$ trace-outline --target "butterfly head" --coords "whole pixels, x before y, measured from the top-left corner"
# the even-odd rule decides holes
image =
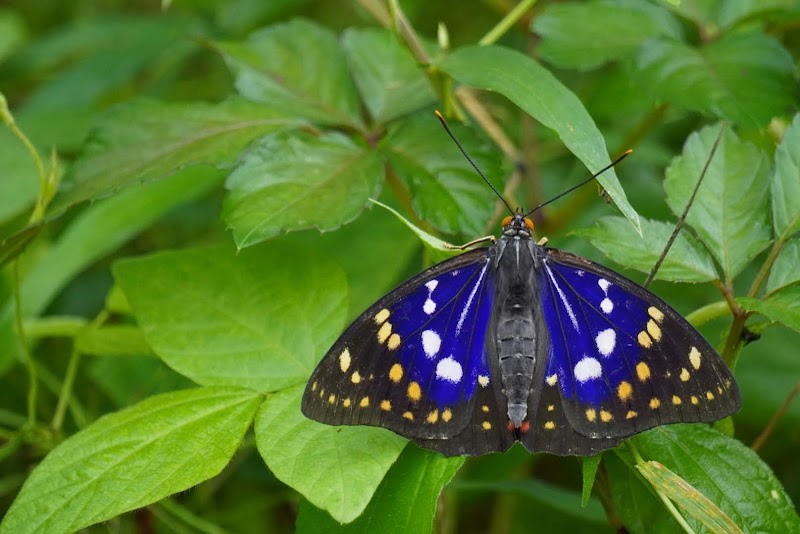
[[[509,237],[526,237],[530,238],[535,225],[532,220],[524,215],[521,211],[516,211],[513,216],[508,216],[503,219],[502,223],[502,235]]]

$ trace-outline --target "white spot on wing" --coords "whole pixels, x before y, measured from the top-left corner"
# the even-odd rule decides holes
[[[604,292],[606,294],[611,283],[607,280],[602,278],[598,280],[598,284]]]
[[[427,315],[431,315],[436,309],[436,304],[432,299],[428,298],[425,302],[423,306],[423,310]]]
[[[424,330],[421,335],[423,350],[428,358],[434,358],[439,351],[441,344],[441,338],[434,330]]]
[[[577,380],[582,383],[591,380],[599,378],[602,376],[602,369],[598,360],[594,358],[586,356],[576,364],[574,368],[574,375]]]
[[[425,286],[428,288],[429,292],[433,292],[436,288],[438,285],[438,280],[434,279],[433,279],[425,283]]]
[[[616,334],[615,330],[609,328],[598,333],[595,339],[598,351],[604,356],[609,356],[614,350],[616,339]]]
[[[614,305],[612,301],[608,298],[604,298],[600,305],[601,308],[604,313],[609,314],[613,311]]]
[[[557,291],[558,294],[570,318],[572,324],[576,331],[580,331],[576,317],[569,302],[566,297],[556,280],[549,266],[545,262],[545,267],[549,277]]]
[[[437,378],[448,381],[455,384],[459,383],[463,375],[462,365],[451,356],[449,356],[439,361],[436,368],[436,374]]]
[[[484,266],[479,275],[478,279],[474,285],[460,316],[456,326],[456,334],[457,336],[460,332],[467,314],[472,304],[472,302],[478,289],[481,285],[484,276],[488,267],[488,261]]]

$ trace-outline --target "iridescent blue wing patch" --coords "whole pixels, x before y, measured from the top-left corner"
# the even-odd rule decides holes
[[[507,449],[514,441],[509,432],[503,432],[507,418],[495,395],[485,344],[485,337],[492,311],[495,279],[489,247],[468,252],[434,266],[400,286],[381,299],[355,320],[328,352],[310,378],[302,401],[302,411],[308,417],[328,424],[369,425],[385,427],[444,454],[476,454]]]
[[[541,450],[564,454],[586,454],[609,447],[626,437],[661,424],[714,421],[738,411],[741,402],[738,390],[729,369],[708,343],[686,320],[659,298],[623,276],[590,261],[555,249],[547,249],[543,269],[538,274],[542,311],[549,334],[550,344],[544,372],[532,389],[541,388],[541,393],[530,396],[531,431],[523,436],[522,441],[530,450]]]

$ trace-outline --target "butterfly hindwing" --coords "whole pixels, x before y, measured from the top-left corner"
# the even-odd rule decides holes
[[[303,398],[302,412],[309,417],[328,424],[362,424],[385,427],[446,454],[475,454],[466,435],[456,440],[448,439],[461,434],[473,434],[475,425],[479,428],[500,426],[499,422],[488,417],[497,417],[498,409],[488,396],[494,394],[489,382],[489,369],[484,340],[492,309],[493,279],[489,248],[473,250],[435,265],[397,288],[381,299],[355,320],[328,352],[310,378]],[[499,443],[475,445],[484,452],[498,449]],[[482,410],[491,406],[492,414]]]
[[[539,281],[542,306],[550,337],[550,349],[543,382],[533,386],[543,388],[537,405],[529,408],[535,416],[534,426],[544,426],[548,420],[548,405],[563,410],[564,419],[575,433],[573,440],[605,440],[612,445],[623,438],[656,426],[669,423],[714,421],[737,412],[741,403],[738,390],[729,369],[704,338],[682,317],[659,298],[621,275],[585,259],[554,249],[546,249],[546,257]],[[536,438],[547,441],[548,432],[534,436],[534,450],[597,448],[600,443],[576,444],[570,442],[570,447],[536,444]]]

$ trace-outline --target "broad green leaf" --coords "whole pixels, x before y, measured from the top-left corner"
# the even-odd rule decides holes
[[[311,505],[306,501],[301,502],[296,528],[299,534],[336,531],[344,533],[379,532],[383,534],[428,533],[433,531],[435,517],[439,495],[466,460],[462,457],[449,458],[412,446],[407,446],[384,478],[366,509],[356,520],[345,526],[339,525],[330,515]]]
[[[640,50],[637,60],[640,81],[658,98],[703,113],[710,113],[750,129],[758,129],[767,125],[772,118],[796,107],[794,72],[794,62],[788,51],[775,39],[760,33],[732,33],[697,49],[675,39],[657,38],[647,41]]]
[[[214,44],[236,77],[236,89],[246,98],[263,103],[290,116],[300,116],[323,124],[334,125],[344,125],[359,129],[363,127],[359,112],[359,104],[356,90],[347,70],[347,64],[335,34],[327,29],[308,21],[298,19],[286,23],[274,25],[252,33],[245,42],[218,42]]]
[[[90,327],[79,334],[75,340],[76,349],[83,354],[102,356],[133,355],[150,354],[151,352],[140,329],[134,326],[124,325],[109,325],[101,327]]]
[[[445,58],[438,66],[458,81],[480,88],[498,92],[502,94],[541,123],[556,132],[570,151],[578,157],[591,172],[596,172],[610,163],[605,141],[591,117],[575,94],[544,68],[532,59],[516,51],[498,46],[469,46],[458,50]],[[639,233],[640,229],[639,216],[629,203],[613,169],[610,169],[597,178],[614,202]]]
[[[404,439],[382,428],[342,426],[336,427],[321,424],[304,417],[300,411],[300,402],[305,384],[301,384],[269,396],[260,409],[255,422],[256,443],[261,456],[276,477],[297,491],[317,507],[326,511],[338,522],[348,523],[360,516],[372,498],[381,482],[407,443]]]
[[[730,518],[726,515],[712,502],[702,494],[659,462],[649,461],[641,464],[637,464],[637,468],[656,489],[673,501],[684,511],[699,522],[710,531],[716,533],[730,533],[734,534],[742,532]]]
[[[590,500],[592,491],[595,481],[598,467],[602,458],[602,454],[597,454],[582,459],[582,482],[581,503],[582,507],[586,507]]]
[[[102,392],[118,407],[126,407],[157,394],[196,387],[194,383],[172,370],[162,361],[152,356],[129,355],[106,358],[93,358],[88,360],[87,375],[98,388]]]
[[[116,263],[113,270],[116,281],[125,293],[148,343],[156,354],[175,370],[202,385],[237,385],[263,391],[272,391],[305,381],[318,361],[341,332],[347,307],[347,286],[341,269],[329,257],[286,243],[278,243],[236,254],[226,246],[160,253]]]
[[[377,196],[383,183],[384,171],[381,159],[377,152],[357,144],[345,135],[334,132],[317,135],[305,132],[282,132],[265,138],[248,150],[226,183],[228,191],[224,201],[222,217],[233,230],[235,240],[239,248],[245,248],[284,232],[313,228],[323,231],[334,230],[356,218],[367,204],[369,198]]]
[[[37,170],[31,155],[18,138],[9,131],[4,124],[0,123],[0,166],[3,174],[0,183],[0,225],[31,208],[37,196],[39,185],[39,180]],[[42,153],[42,158],[48,159],[48,153]],[[20,129],[25,131],[24,124],[19,124]]]
[[[387,156],[396,174],[407,183],[412,195],[412,205],[419,217],[445,233],[466,235],[472,238],[483,237],[487,223],[494,213],[496,197],[443,130],[433,114],[422,113],[395,123],[379,147]],[[455,123],[451,127],[466,151],[492,182],[499,190],[500,163],[497,153],[489,151],[477,138],[474,132]]]
[[[717,506],[743,530],[749,532],[800,532],[800,520],[789,498],[771,470],[756,453],[740,442],[724,435],[705,425],[688,425],[683,424],[658,427],[633,438],[642,457],[658,461],[699,491]]]
[[[537,52],[543,59],[560,67],[589,70],[598,67],[607,62],[628,58],[646,39],[661,35],[680,39],[682,32],[677,20],[664,7],[637,0],[593,0],[584,2],[549,4],[539,16],[534,19],[533,30],[542,37]]]
[[[622,217],[603,217],[597,221],[596,226],[575,231],[576,235],[586,238],[591,244],[603,252],[606,256],[625,267],[649,273],[663,251],[674,228],[674,223],[670,223],[641,219],[642,227],[642,235],[637,234]],[[672,245],[657,274],[656,279],[680,282],[704,282],[719,278],[712,258],[708,252],[684,227]]]
[[[739,304],[743,306],[746,310],[758,312],[773,321],[778,322],[796,331],[800,332],[800,284],[796,283],[783,288],[761,300],[755,298],[741,297],[736,299]]]
[[[298,124],[294,120],[243,99],[233,99],[217,104],[193,103],[164,103],[147,100],[134,102],[114,108],[105,115],[92,132],[80,157],[72,166],[63,181],[63,188],[50,210],[56,213],[76,203],[108,195],[125,187],[170,176],[180,169],[193,164],[204,163],[221,167],[230,167],[236,162],[242,149],[262,135]]]
[[[771,269],[767,283],[766,290],[769,293],[800,280],[800,269],[797,268],[800,264],[800,240],[795,239],[786,243],[782,248]]]
[[[220,173],[207,167],[191,167],[180,172],[170,180],[150,183],[97,203],[83,210],[60,235],[57,241],[38,260],[36,264],[25,276],[22,282],[20,295],[25,318],[39,315],[77,274],[118,248],[174,208],[192,202],[219,185],[223,178]],[[0,308],[0,376],[17,359],[21,359],[14,324],[13,302],[6,302]]]
[[[47,455],[31,474],[0,525],[0,532],[19,534],[27,532],[72,532],[155,502],[169,495],[186,490],[218,474],[228,463],[241,442],[262,399],[260,395],[251,391],[229,388],[196,388],[157,395],[129,408],[103,417],[65,441]]]
[[[769,245],[771,234],[769,219],[768,179],[769,163],[766,155],[749,143],[739,139],[730,129],[726,129],[687,217],[687,221],[718,262],[727,281],[734,279],[756,255]],[[684,146],[682,154],[674,159],[666,171],[665,189],[669,206],[677,217],[682,213],[709,157],[713,145],[719,133],[720,125],[707,127],[690,135]]]
[[[797,114],[785,134],[775,153],[775,169],[773,178],[771,182],[773,225],[777,236],[782,239],[787,239],[800,230],[800,114]]]
[[[349,67],[362,98],[374,121],[378,124],[384,124],[396,118],[410,113],[433,103],[435,96],[429,82],[423,75],[421,68],[407,50],[401,46],[396,36],[386,30],[373,28],[347,30],[343,35],[342,46],[347,57]]]
[[[25,26],[25,22],[21,15],[16,11],[12,9],[0,9],[0,63],[2,62],[18,48],[25,40],[27,31]]]

